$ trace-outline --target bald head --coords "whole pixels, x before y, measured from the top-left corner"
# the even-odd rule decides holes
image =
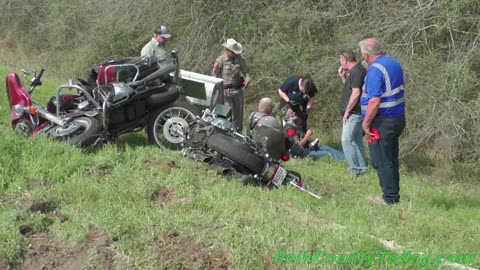
[[[271,98],[265,97],[260,100],[258,109],[259,111],[269,115],[272,113],[273,106],[273,102]]]
[[[373,38],[368,38],[370,39],[365,39],[359,42],[359,46],[361,50],[362,54],[368,53],[367,54],[371,56],[384,53],[383,52],[381,46],[377,39]]]
[[[359,42],[359,46],[362,54],[364,57],[365,61],[369,64],[374,61],[377,57],[383,54],[383,51],[381,45],[376,38],[369,38],[363,40]]]

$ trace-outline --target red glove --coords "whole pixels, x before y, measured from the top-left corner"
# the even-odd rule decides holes
[[[370,128],[370,132],[371,134],[372,135],[368,136],[367,141],[369,144],[373,142],[379,141],[380,140],[380,136],[376,128]]]

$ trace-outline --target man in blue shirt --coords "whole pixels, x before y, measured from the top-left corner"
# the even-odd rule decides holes
[[[363,116],[362,128],[368,139],[372,165],[377,173],[383,194],[382,198],[384,203],[391,205],[400,202],[399,185],[399,137],[405,127],[405,122],[404,80],[402,67],[396,59],[386,56],[381,47],[380,43],[373,38],[363,40],[359,43],[360,49],[364,59],[369,65],[365,79],[364,90],[360,99],[362,118]]]
[[[288,119],[287,114],[287,109],[292,109],[295,113],[301,123],[302,132],[307,132],[307,125],[308,113],[312,108],[315,101],[314,97],[318,92],[318,91],[310,75],[306,74],[307,75],[294,75],[287,78],[282,84],[278,90],[278,93],[280,97],[280,108],[282,117],[285,121]]]

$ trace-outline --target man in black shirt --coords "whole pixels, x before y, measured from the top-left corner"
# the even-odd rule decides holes
[[[357,63],[355,55],[352,50],[345,50],[340,54],[339,59],[340,67],[338,71],[340,77],[343,83],[343,88],[340,106],[340,110],[342,117],[343,128],[342,133],[342,146],[347,160],[349,164],[349,171],[352,176],[358,176],[364,174],[367,168],[366,161],[362,130],[362,124],[361,109],[359,101],[366,73],[365,68],[359,63]]]

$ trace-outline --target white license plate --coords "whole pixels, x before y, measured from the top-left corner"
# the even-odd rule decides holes
[[[281,167],[279,165],[278,169],[272,179],[272,182],[275,186],[280,187],[287,174],[287,171]]]

